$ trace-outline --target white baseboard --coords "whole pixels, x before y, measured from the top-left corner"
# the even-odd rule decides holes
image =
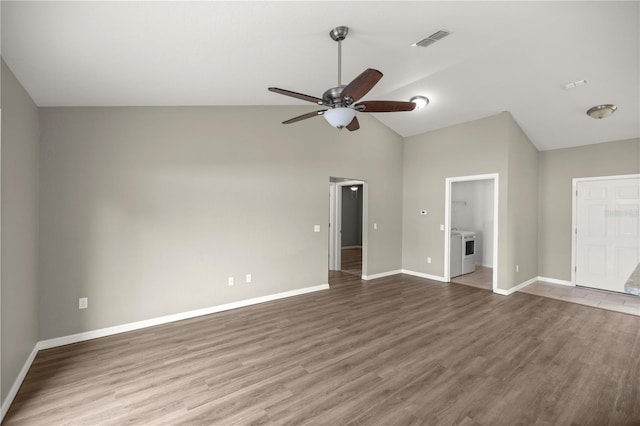
[[[541,281],[549,283],[563,285],[570,286],[574,286],[574,285],[571,281],[556,279],[555,278],[543,277],[539,276],[537,281]]]
[[[509,289],[505,290],[498,288],[494,290],[494,294],[495,293],[507,296],[512,294],[533,283],[539,280],[539,277],[534,277],[513,287]]]
[[[413,271],[404,269],[403,270],[402,268],[401,273],[414,276],[428,279],[441,282],[446,282],[444,278],[444,277],[427,274]]]
[[[69,344],[117,334],[172,322],[253,305],[313,292],[330,289],[329,284],[323,284],[309,287],[274,294],[216,306],[135,322],[111,327],[79,333],[37,342],[1,406],[0,417],[0,423],[7,412],[28,372],[39,350],[47,349]]]
[[[395,270],[391,271],[386,272],[369,275],[363,275],[360,277],[364,280],[369,280],[386,277],[388,276],[395,275],[402,273],[402,271],[400,270]]]
[[[38,342],[37,347],[39,350],[46,349],[112,335],[168,323],[243,307],[313,292],[329,289],[329,283],[316,286],[303,288],[245,300],[201,309],[184,312],[121,325],[69,335],[61,337]]]
[[[29,355],[7,395],[2,403],[0,410],[0,421],[1,423],[5,416],[8,411],[10,406],[18,392],[18,391],[28,372],[38,352],[38,345],[36,344],[33,349]]]

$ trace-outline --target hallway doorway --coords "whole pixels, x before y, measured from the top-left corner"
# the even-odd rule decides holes
[[[357,276],[359,278],[364,274],[366,262],[366,228],[365,224],[366,212],[366,183],[361,180],[331,177],[330,182],[330,213],[329,236],[329,271],[339,271]]]

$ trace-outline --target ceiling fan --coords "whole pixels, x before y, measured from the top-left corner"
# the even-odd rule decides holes
[[[359,130],[359,124],[355,111],[368,113],[385,112],[412,111],[417,105],[413,102],[389,101],[372,100],[355,103],[367,94],[384,75],[376,69],[368,68],[347,85],[341,85],[341,43],[347,36],[349,28],[345,26],[340,26],[331,30],[329,34],[332,40],[338,42],[338,85],[325,91],[321,98],[316,97],[274,87],[267,89],[273,92],[322,105],[329,108],[308,113],[286,120],[282,124],[289,124],[321,115],[333,126],[339,129],[346,128],[350,131]]]

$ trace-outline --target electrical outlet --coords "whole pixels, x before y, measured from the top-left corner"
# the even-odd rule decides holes
[[[86,297],[81,297],[83,298],[79,298],[79,309],[87,309],[88,307],[88,298]]]
[[[428,264],[432,263],[432,261],[431,257],[427,257],[427,263],[430,263]]]
[[[314,225],[314,231],[315,233],[319,233],[320,231],[320,225]]]
[[[234,284],[234,277],[228,277],[228,284],[229,286],[233,286]]]
[[[377,227],[378,229],[377,223],[374,223],[373,225],[373,229],[376,230],[377,230]]]
[[[444,231],[445,229],[444,225],[442,223],[440,226],[440,231]]]
[[[516,272],[519,272],[519,265],[516,265]]]
[[[251,274],[246,274],[246,283],[251,283],[252,279],[252,278]]]

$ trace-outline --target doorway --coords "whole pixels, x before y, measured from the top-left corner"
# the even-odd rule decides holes
[[[573,178],[573,217],[572,260],[572,283],[576,285],[621,293],[640,295],[640,175],[627,175],[590,178]]]
[[[366,182],[362,180],[331,177],[330,183],[329,264],[329,271],[339,271],[361,277],[366,269],[366,228],[365,224],[366,212]]]
[[[447,178],[445,192],[445,281],[487,289],[495,292],[497,288],[498,242],[498,222],[499,178],[498,174],[481,175]]]

